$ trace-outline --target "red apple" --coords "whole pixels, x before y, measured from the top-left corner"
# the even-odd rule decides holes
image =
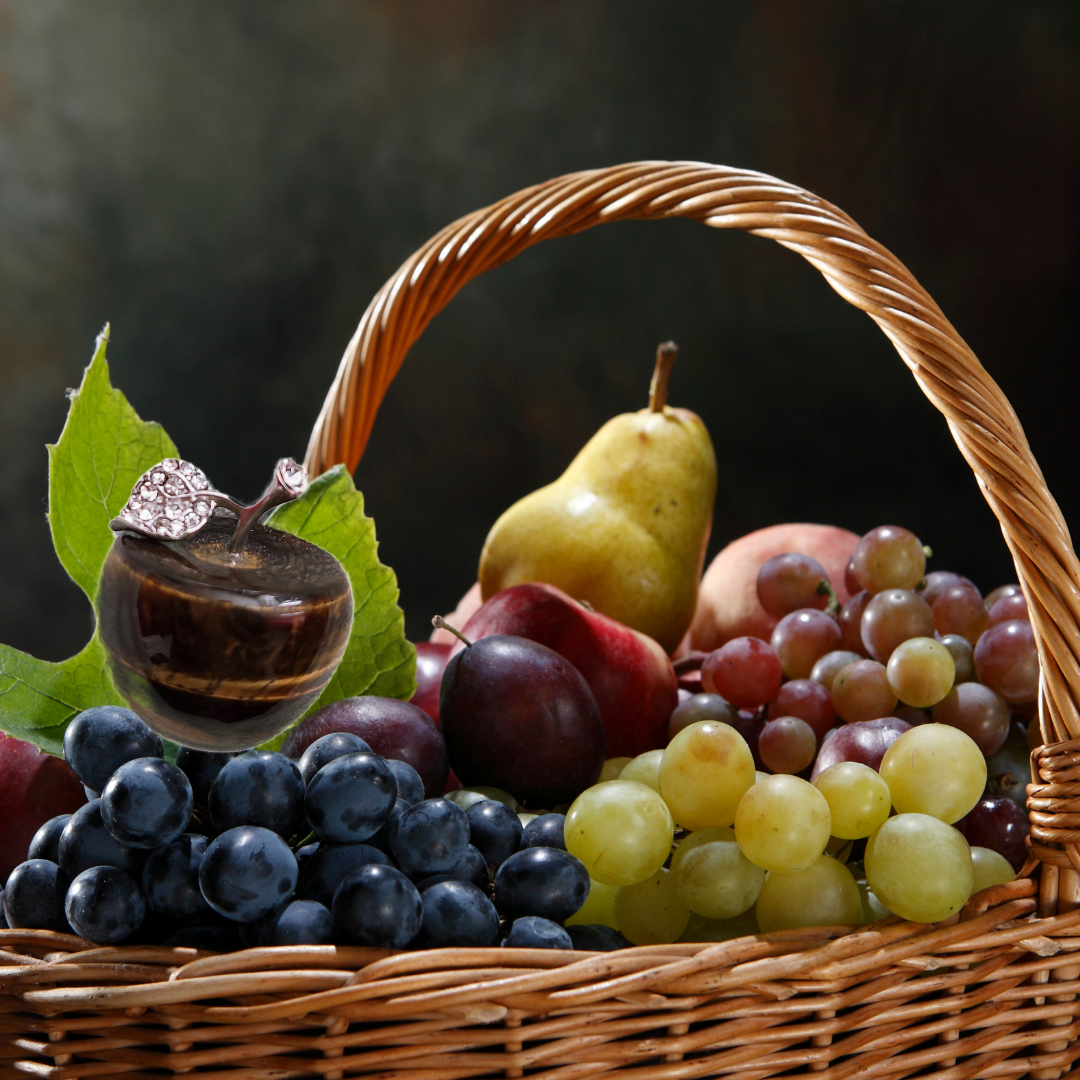
[[[490,598],[460,630],[472,642],[497,633],[524,637],[553,649],[578,669],[591,689],[605,722],[605,757],[632,756],[666,746],[668,719],[678,702],[677,683],[671,662],[658,642],[607,616],[589,610],[553,585],[526,583],[510,587]],[[458,641],[450,654],[455,656],[464,646]]]
[[[698,602],[690,632],[692,649],[711,652],[733,638],[752,636],[768,641],[778,620],[766,612],[758,600],[756,585],[759,570],[765,562],[777,555],[793,552],[814,557],[824,567],[842,605],[850,595],[844,581],[845,568],[861,537],[844,529],[816,524],[797,523],[778,525],[755,531],[732,542],[717,555],[705,572],[699,588]]]
[[[14,867],[25,860],[30,842],[39,827],[54,816],[72,813],[87,801],[83,787],[62,759],[41,751],[30,743],[0,733],[0,882],[4,881]]]
[[[443,674],[451,653],[451,645],[446,643],[429,642],[416,643],[417,657],[416,672],[417,688],[410,702],[422,709],[438,724],[439,718],[439,698]]]

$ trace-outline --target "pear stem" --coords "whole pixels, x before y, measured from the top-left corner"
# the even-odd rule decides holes
[[[678,354],[678,347],[672,340],[658,345],[656,356],[656,363],[650,386],[649,408],[651,412],[662,413],[667,402],[668,388],[672,367]]]
[[[432,625],[437,628],[446,630],[454,635],[468,647],[474,644],[465,637],[465,636],[452,626],[446,622],[443,617],[437,615],[432,618]]]

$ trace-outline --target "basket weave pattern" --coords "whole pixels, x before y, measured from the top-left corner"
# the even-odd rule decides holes
[[[369,438],[377,409],[409,348],[430,321],[468,280],[507,261],[534,243],[621,219],[684,217],[766,236],[798,252],[819,269],[840,295],[876,320],[946,421],[1002,527],[1027,599],[1044,674],[1039,714],[1046,745],[1033,755],[1031,860],[1016,881],[975,895],[958,917],[930,927],[891,918],[871,927],[833,927],[765,934],[723,943],[641,947],[603,955],[540,950],[448,949],[414,953],[326,946],[248,950],[224,955],[150,947],[94,948],[77,938],[38,931],[0,931],[0,1080],[33,1075],[61,1080],[121,1073],[137,1078],[189,1072],[232,1080],[363,1075],[445,1080],[485,1075],[570,1080],[630,1069],[642,1080],[728,1075],[753,1080],[784,1074],[848,1077],[1074,1077],[1080,1052],[1080,708],[1080,572],[1069,535],[1008,401],[909,271],[838,209],[809,193],[766,175],[695,163],[644,162],[564,176],[518,193],[451,224],[414,254],[375,296],[350,343],[311,437],[306,464],[314,474],[339,461],[354,469]]]

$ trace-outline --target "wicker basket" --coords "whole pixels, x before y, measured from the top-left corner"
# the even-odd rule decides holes
[[[0,1077],[158,1076],[172,1072],[244,1080],[273,1077],[371,1075],[443,1080],[486,1075],[571,1080],[631,1069],[642,1080],[728,1075],[755,1080],[780,1074],[849,1077],[1072,1077],[1080,1049],[1077,993],[1080,989],[1080,663],[1080,571],[1064,524],[1009,403],[913,276],[844,214],[814,195],[765,175],[694,163],[645,162],[561,177],[516,194],[447,227],[410,258],[374,298],[349,346],[311,438],[306,464],[315,474],[337,461],[356,467],[389,382],[426,324],[467,281],[538,242],[610,221],[681,216],[770,237],[808,258],[839,294],[878,322],[948,424],[1002,526],[1027,597],[1043,669],[1040,715],[1045,745],[1033,757],[1031,859],[1018,879],[975,896],[959,916],[935,926],[888,919],[871,927],[840,927],[764,934],[725,943],[643,947],[605,954],[457,948],[413,953],[334,947],[263,948],[222,955],[149,947],[94,948],[74,937],[34,931],[0,931]]]

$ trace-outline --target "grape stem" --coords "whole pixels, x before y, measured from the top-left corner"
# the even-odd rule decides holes
[[[474,644],[466,638],[462,633],[446,622],[443,617],[437,615],[432,618],[432,625],[437,628],[446,630],[454,635],[468,647]]]
[[[656,413],[662,413],[667,402],[668,388],[672,367],[678,354],[678,347],[672,340],[658,345],[656,355],[656,363],[650,386],[649,411]]]
[[[828,613],[834,617],[838,617],[841,607],[838,597],[828,578],[822,578],[819,582],[816,589],[817,595],[824,596],[828,596],[829,600],[826,609]]]

